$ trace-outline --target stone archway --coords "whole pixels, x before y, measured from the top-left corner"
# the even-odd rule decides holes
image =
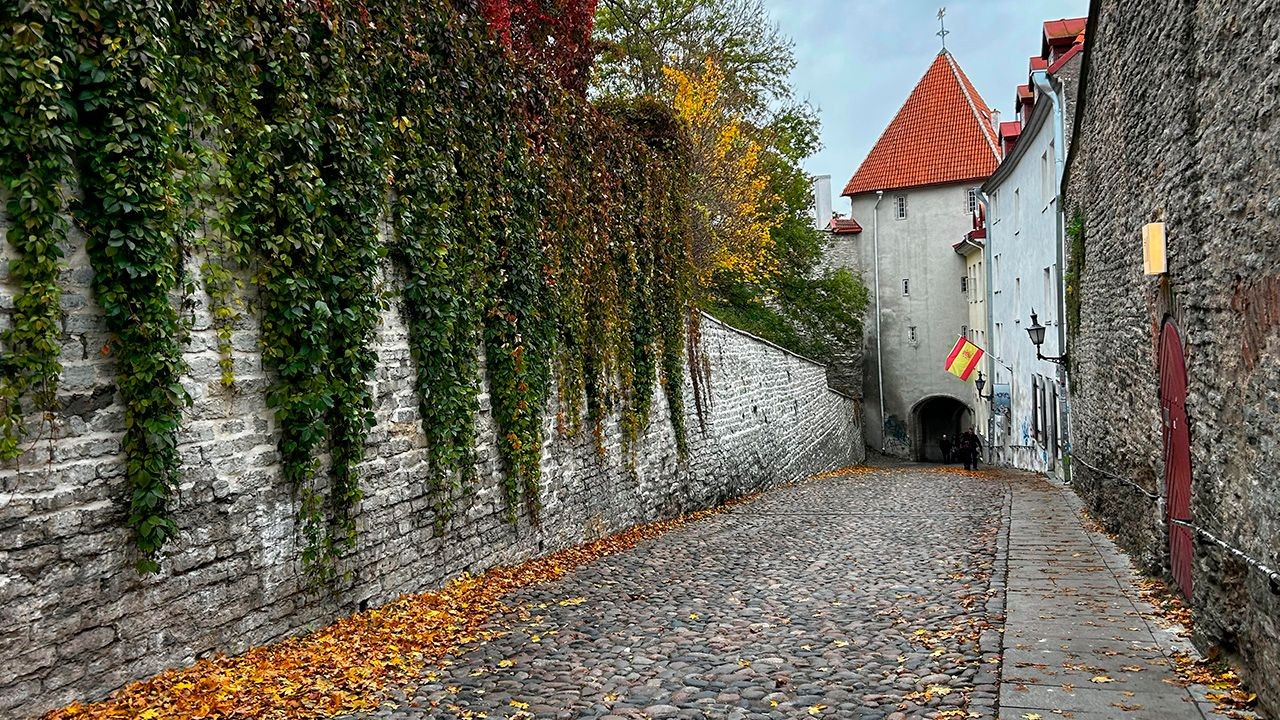
[[[931,462],[942,462],[942,457],[939,442],[944,433],[954,441],[965,429],[971,426],[969,407],[954,397],[939,395],[925,398],[916,403],[911,412],[911,435],[912,459],[916,461]]]

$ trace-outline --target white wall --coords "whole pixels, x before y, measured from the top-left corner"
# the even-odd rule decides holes
[[[865,230],[857,237],[861,276],[874,293],[865,322],[864,425],[868,447],[906,456],[911,449],[912,409],[924,398],[946,395],[972,408],[972,389],[943,368],[946,358],[970,317],[960,278],[966,275],[965,261],[951,247],[973,228],[967,191],[981,184],[977,182],[886,192],[878,208],[880,285],[875,283],[876,194],[861,194],[852,199],[852,215]],[[877,346],[883,355],[884,419],[881,423]],[[896,197],[907,197],[907,218],[897,219]],[[876,337],[876,295],[880,300],[881,339]],[[904,294],[903,280],[909,281],[908,294]]]
[[[1055,388],[1059,402],[1065,402],[1066,392],[1058,382],[1059,366],[1039,359],[1027,333],[1033,308],[1046,329],[1042,355],[1061,356],[1066,350],[1059,346],[1059,313],[1058,288],[1061,278],[1057,252],[1059,209],[1055,196],[1053,135],[1054,128],[1050,102],[1046,97],[1019,140],[1007,175],[992,181],[986,256],[991,264],[991,369],[996,385],[1009,384],[1012,393],[1011,412],[1007,418],[998,412],[994,448],[996,462],[1023,469],[1046,472],[1052,464],[1045,443],[1034,439],[1033,402],[1033,375],[1044,379],[1048,388]],[[1056,409],[1046,413],[1050,429],[1055,427]],[[1051,392],[1046,388],[1045,401],[1051,401]]]

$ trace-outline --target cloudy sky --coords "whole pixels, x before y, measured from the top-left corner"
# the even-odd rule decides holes
[[[772,20],[794,41],[798,65],[792,79],[799,96],[807,99],[821,111],[823,149],[805,164],[811,174],[830,174],[837,195],[940,50],[937,15],[939,5],[946,4],[947,46],[987,102],[1009,119],[1016,86],[1026,82],[1027,59],[1040,51],[1042,21],[1087,15],[1089,0],[795,0],[763,0]],[[836,200],[836,210],[847,210],[847,200]]]

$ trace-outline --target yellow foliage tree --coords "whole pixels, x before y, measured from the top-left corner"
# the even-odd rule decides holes
[[[671,68],[663,69],[672,93],[674,110],[688,125],[692,147],[694,255],[703,289],[714,274],[727,273],[748,281],[761,281],[777,272],[770,229],[780,221],[775,216],[778,200],[769,189],[769,177],[762,163],[763,144],[753,137],[753,128],[740,116],[732,112],[726,95],[724,71],[712,60],[708,58],[699,73],[693,73]]]

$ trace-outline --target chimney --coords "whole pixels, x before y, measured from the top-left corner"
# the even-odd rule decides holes
[[[831,175],[821,175],[814,178],[812,186],[813,198],[813,216],[815,230],[825,230],[830,223],[833,216]]]

